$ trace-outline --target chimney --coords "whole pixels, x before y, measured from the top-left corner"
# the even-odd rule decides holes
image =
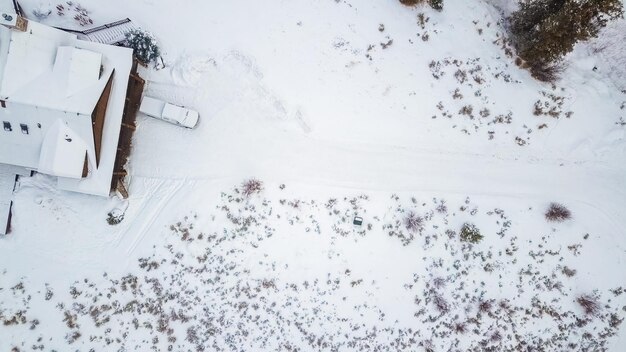
[[[14,13],[6,13],[2,12],[0,15],[0,24],[12,29],[23,32],[27,31],[28,24],[28,20]]]

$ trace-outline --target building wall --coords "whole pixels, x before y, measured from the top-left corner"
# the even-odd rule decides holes
[[[91,169],[96,167],[96,159],[93,147],[94,143],[92,124],[91,116],[47,109],[6,101],[0,108],[0,151],[0,163],[25,167],[36,171],[39,163],[39,157],[43,140],[47,132],[54,122],[59,119],[65,123],[82,137],[88,146],[92,146],[89,150],[88,156]],[[10,125],[10,131],[5,130],[5,122]]]

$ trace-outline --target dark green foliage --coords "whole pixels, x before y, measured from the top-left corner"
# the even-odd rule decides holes
[[[429,0],[428,2],[431,7],[436,10],[441,11],[443,8],[443,0]]]
[[[509,17],[511,35],[519,56],[526,61],[529,67],[544,68],[557,61],[572,50],[577,42],[596,37],[601,29],[611,20],[622,17],[623,11],[621,0],[523,0],[520,4],[520,9]]]
[[[157,60],[160,56],[160,50],[155,37],[151,33],[143,31],[139,29],[134,29],[126,33],[126,46],[133,49],[135,57],[142,63],[146,65]]]
[[[460,237],[462,241],[464,241],[472,243],[479,243],[483,238],[484,237],[480,234],[480,230],[473,224],[469,223],[465,223],[462,227],[460,233]]]
[[[403,5],[410,6],[414,6],[418,4],[423,4],[421,3],[427,2],[434,9],[440,11],[443,9],[443,0],[399,0]]]

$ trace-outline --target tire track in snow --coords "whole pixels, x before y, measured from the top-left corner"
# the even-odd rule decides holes
[[[158,203],[151,207],[149,214],[142,214],[141,219],[146,221],[141,221],[140,228],[136,231],[132,231],[135,235],[133,240],[126,249],[126,253],[129,255],[133,253],[142,241],[173,198],[186,185],[189,183],[183,180],[183,182],[175,182],[172,186],[167,189],[165,194],[158,194],[162,192],[158,192],[148,199],[145,203],[155,204],[149,201],[158,198]],[[122,238],[129,234],[134,228],[133,225],[121,234],[119,245]],[[159,190],[164,185],[171,183],[163,180],[160,180]],[[146,209],[146,205],[139,210],[138,214],[141,214]]]

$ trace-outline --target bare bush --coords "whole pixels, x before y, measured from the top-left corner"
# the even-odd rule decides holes
[[[493,307],[493,300],[484,300],[486,301],[481,301],[478,306],[479,311],[482,313],[490,313]]]
[[[423,230],[424,224],[424,220],[422,217],[411,211],[405,218],[404,221],[405,226],[408,231],[412,233],[420,232]]]
[[[442,277],[435,277],[432,282],[432,286],[437,289],[440,289],[445,287],[446,285],[446,280]]]
[[[452,328],[453,328],[454,332],[455,332],[458,334],[464,334],[468,330],[466,324],[462,322],[458,322],[454,324]]]
[[[571,214],[570,210],[563,205],[558,203],[551,203],[548,208],[545,214],[545,218],[549,221],[554,222],[562,222],[571,219]]]
[[[490,336],[490,340],[493,342],[497,342],[502,340],[502,335],[499,330],[498,332],[497,330]]]
[[[594,316],[598,315],[601,309],[601,307],[596,297],[589,295],[580,295],[575,301],[581,306],[586,315]]]
[[[568,268],[570,267],[565,266],[564,268],[563,266],[562,273],[565,275],[569,277],[572,277],[576,275],[577,271],[574,269]]]
[[[247,197],[249,197],[256,193],[260,193],[263,189],[263,185],[262,181],[253,178],[246,181],[242,184],[242,194]]]
[[[446,299],[442,296],[438,294],[435,294],[433,298],[433,303],[438,311],[443,314],[449,312],[450,308],[450,306]]]
[[[530,71],[532,77],[540,81],[552,83],[558,80],[560,76],[564,69],[563,64],[560,61],[551,63],[547,62],[537,62],[532,64],[528,67]]]

